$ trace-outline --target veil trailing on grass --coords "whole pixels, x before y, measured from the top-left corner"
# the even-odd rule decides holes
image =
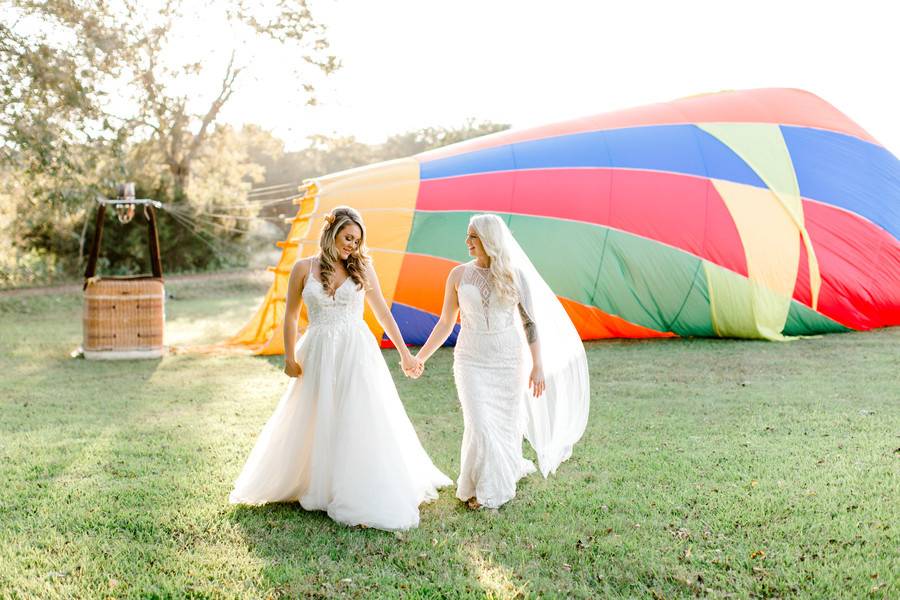
[[[544,477],[556,471],[557,467],[571,456],[574,444],[583,436],[587,423],[590,400],[589,377],[585,349],[578,333],[559,300],[535,268],[504,222],[500,219],[502,225],[503,243],[517,275],[517,285],[522,306],[536,326],[546,385],[546,389],[541,397],[535,398],[527,388],[525,403],[528,419],[525,436],[536,451],[540,470]]]

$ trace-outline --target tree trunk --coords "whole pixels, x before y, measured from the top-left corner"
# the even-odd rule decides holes
[[[187,157],[178,162],[172,161],[168,161],[169,170],[172,177],[174,187],[173,192],[173,201],[180,201],[187,197],[186,191],[191,167],[190,161]]]

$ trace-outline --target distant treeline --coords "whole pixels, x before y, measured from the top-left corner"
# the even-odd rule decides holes
[[[508,128],[502,124],[470,121],[457,128],[433,127],[392,136],[380,144],[365,144],[352,137],[313,136],[305,149],[286,152],[282,141],[260,127],[249,125],[236,129],[227,125],[216,126],[204,143],[183,189],[176,195],[165,165],[147,141],[133,144],[122,155],[106,157],[113,173],[98,173],[98,179],[79,188],[79,182],[66,180],[64,175],[54,182],[52,173],[39,178],[40,185],[26,185],[34,179],[12,171],[9,165],[3,167],[4,180],[0,201],[0,288],[75,279],[82,272],[92,236],[97,194],[113,195],[114,177],[136,182],[137,196],[161,200],[170,210],[160,211],[158,221],[165,272],[199,271],[244,266],[253,252],[272,243],[273,227],[285,229],[283,218],[296,210],[291,199],[303,179],[412,154]],[[104,232],[100,271],[107,274],[131,274],[147,271],[146,230],[140,210],[130,225],[119,225],[110,214]]]

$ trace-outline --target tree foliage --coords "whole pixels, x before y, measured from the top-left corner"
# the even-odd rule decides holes
[[[242,55],[240,46],[217,49],[230,57],[220,73],[219,85],[207,94],[204,106],[193,101],[196,97],[189,83],[198,78],[206,67],[203,62],[165,60],[168,43],[175,33],[178,18],[183,16],[184,3],[168,2],[155,20],[141,26],[130,52],[126,54],[127,67],[140,91],[137,100],[137,114],[128,123],[151,130],[150,138],[158,148],[168,169],[173,198],[177,201],[185,194],[189,185],[193,166],[223,108],[238,89],[241,76],[252,66],[252,55]],[[338,58],[328,54],[328,44],[323,26],[314,19],[305,0],[277,0],[259,1],[232,0],[215,4],[225,15],[226,25],[239,40],[253,35],[271,40],[283,46],[284,55],[298,57],[292,73],[298,74],[299,93],[313,101],[313,88],[306,73],[297,69],[303,65],[329,74],[339,66]]]
[[[365,144],[352,137],[313,136],[303,150],[286,152],[282,141],[255,125],[238,128],[221,122],[224,108],[252,79],[261,45],[278,49],[286,79],[296,83],[295,96],[315,104],[315,81],[341,66],[329,49],[326,29],[315,18],[306,0],[105,0],[0,0],[0,287],[78,276],[91,235],[96,196],[111,196],[118,181],[135,181],[138,196],[164,201],[168,209],[158,216],[165,271],[197,270],[242,264],[253,249],[252,236],[264,222],[280,224],[279,215],[294,210],[289,200],[278,202],[288,184],[273,196],[247,194],[253,187],[297,183],[305,178],[411,154],[507,127],[470,121],[458,128],[428,128],[391,137],[383,144]],[[101,273],[146,272],[146,231],[139,213],[130,225],[105,227]],[[215,40],[215,48],[195,48],[193,27],[212,19],[227,35]]]
[[[242,75],[251,70],[255,60],[246,41],[264,39],[283,50],[285,69],[297,83],[297,94],[314,101],[313,72],[329,73],[340,65],[330,53],[324,27],[315,20],[305,0],[228,0],[208,1],[168,0],[158,3],[118,0],[91,2],[80,0],[0,0],[0,166],[5,177],[0,186],[0,225],[4,225],[0,276],[8,282],[24,278],[9,272],[23,262],[33,266],[48,262],[38,276],[60,270],[72,274],[82,259],[90,209],[97,194],[108,195],[118,180],[138,180],[138,188],[179,209],[182,215],[196,221],[213,204],[232,202],[263,175],[230,150],[213,159],[211,154],[239,143],[217,127],[223,108],[240,88]],[[229,57],[225,63],[177,51],[176,43],[183,38],[192,14],[215,15],[229,32],[230,46],[216,39],[215,55]],[[209,251],[194,257],[168,253],[168,269],[197,268],[215,264],[223,252],[196,241]],[[227,182],[240,182],[225,194],[210,194],[208,179],[224,175]],[[209,70],[218,70],[217,84],[210,85]],[[163,228],[177,225],[163,221]]]
[[[84,146],[93,147],[106,132],[107,139],[116,137],[104,119],[102,106],[106,82],[117,73],[119,61],[116,56],[121,46],[114,29],[113,18],[104,4],[89,8],[67,1],[44,2],[0,0],[3,17],[0,26],[0,160],[24,176],[38,178],[43,175],[61,177],[88,170],[90,161],[85,161]]]

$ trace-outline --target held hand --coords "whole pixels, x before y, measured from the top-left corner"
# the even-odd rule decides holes
[[[414,357],[415,364],[414,375],[413,379],[418,379],[424,371],[425,366],[425,362],[418,358],[419,357]]]
[[[293,378],[298,377],[302,374],[302,369],[300,365],[295,360],[286,359],[285,363],[284,372],[288,376]]]
[[[411,377],[411,372],[414,367],[413,356],[408,352],[404,352],[400,351],[400,365],[402,370],[407,377]]]
[[[529,379],[529,387],[532,391],[534,397],[539,397],[542,395],[546,388],[543,371],[541,365],[535,365],[532,370]]]
[[[424,366],[422,362],[410,354],[407,354],[401,357],[401,366],[406,376],[411,378],[416,379],[421,375]]]

